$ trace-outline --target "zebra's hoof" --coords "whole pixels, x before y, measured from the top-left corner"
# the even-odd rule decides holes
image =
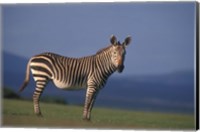
[[[40,113],[36,113],[37,117],[42,117],[44,116]]]
[[[91,120],[88,118],[83,118],[84,121],[90,122]]]

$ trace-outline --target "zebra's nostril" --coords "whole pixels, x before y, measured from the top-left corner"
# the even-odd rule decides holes
[[[118,68],[118,72],[121,73],[122,73],[122,72],[124,69],[124,65],[120,65]]]

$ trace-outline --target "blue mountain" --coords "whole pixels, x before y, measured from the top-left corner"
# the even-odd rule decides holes
[[[178,71],[167,74],[161,75],[130,76],[122,77],[111,76],[108,81],[106,85],[100,92],[95,103],[95,107],[106,107],[113,108],[134,110],[153,111],[176,112],[193,113],[195,105],[194,104],[194,90],[195,92],[194,83],[194,70],[189,70],[187,71]],[[23,82],[25,76],[25,72],[28,59],[3,51],[3,85],[12,88],[16,93]],[[60,90],[55,87],[53,83],[49,83],[45,89],[42,96],[57,96],[65,98],[69,104],[78,105],[83,105],[85,98],[85,90],[79,91],[66,91]],[[26,89],[21,93],[19,93],[22,97],[27,98],[31,98],[34,91],[35,84],[32,78],[30,82]]]

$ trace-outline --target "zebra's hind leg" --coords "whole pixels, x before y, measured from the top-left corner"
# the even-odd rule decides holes
[[[39,100],[42,93],[47,83],[47,80],[43,80],[45,81],[36,81],[36,87],[33,95],[33,99],[34,111],[36,115],[42,117],[42,114],[40,109]]]

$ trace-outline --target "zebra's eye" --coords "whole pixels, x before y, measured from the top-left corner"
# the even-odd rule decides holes
[[[118,52],[114,51],[113,54],[116,54]]]

